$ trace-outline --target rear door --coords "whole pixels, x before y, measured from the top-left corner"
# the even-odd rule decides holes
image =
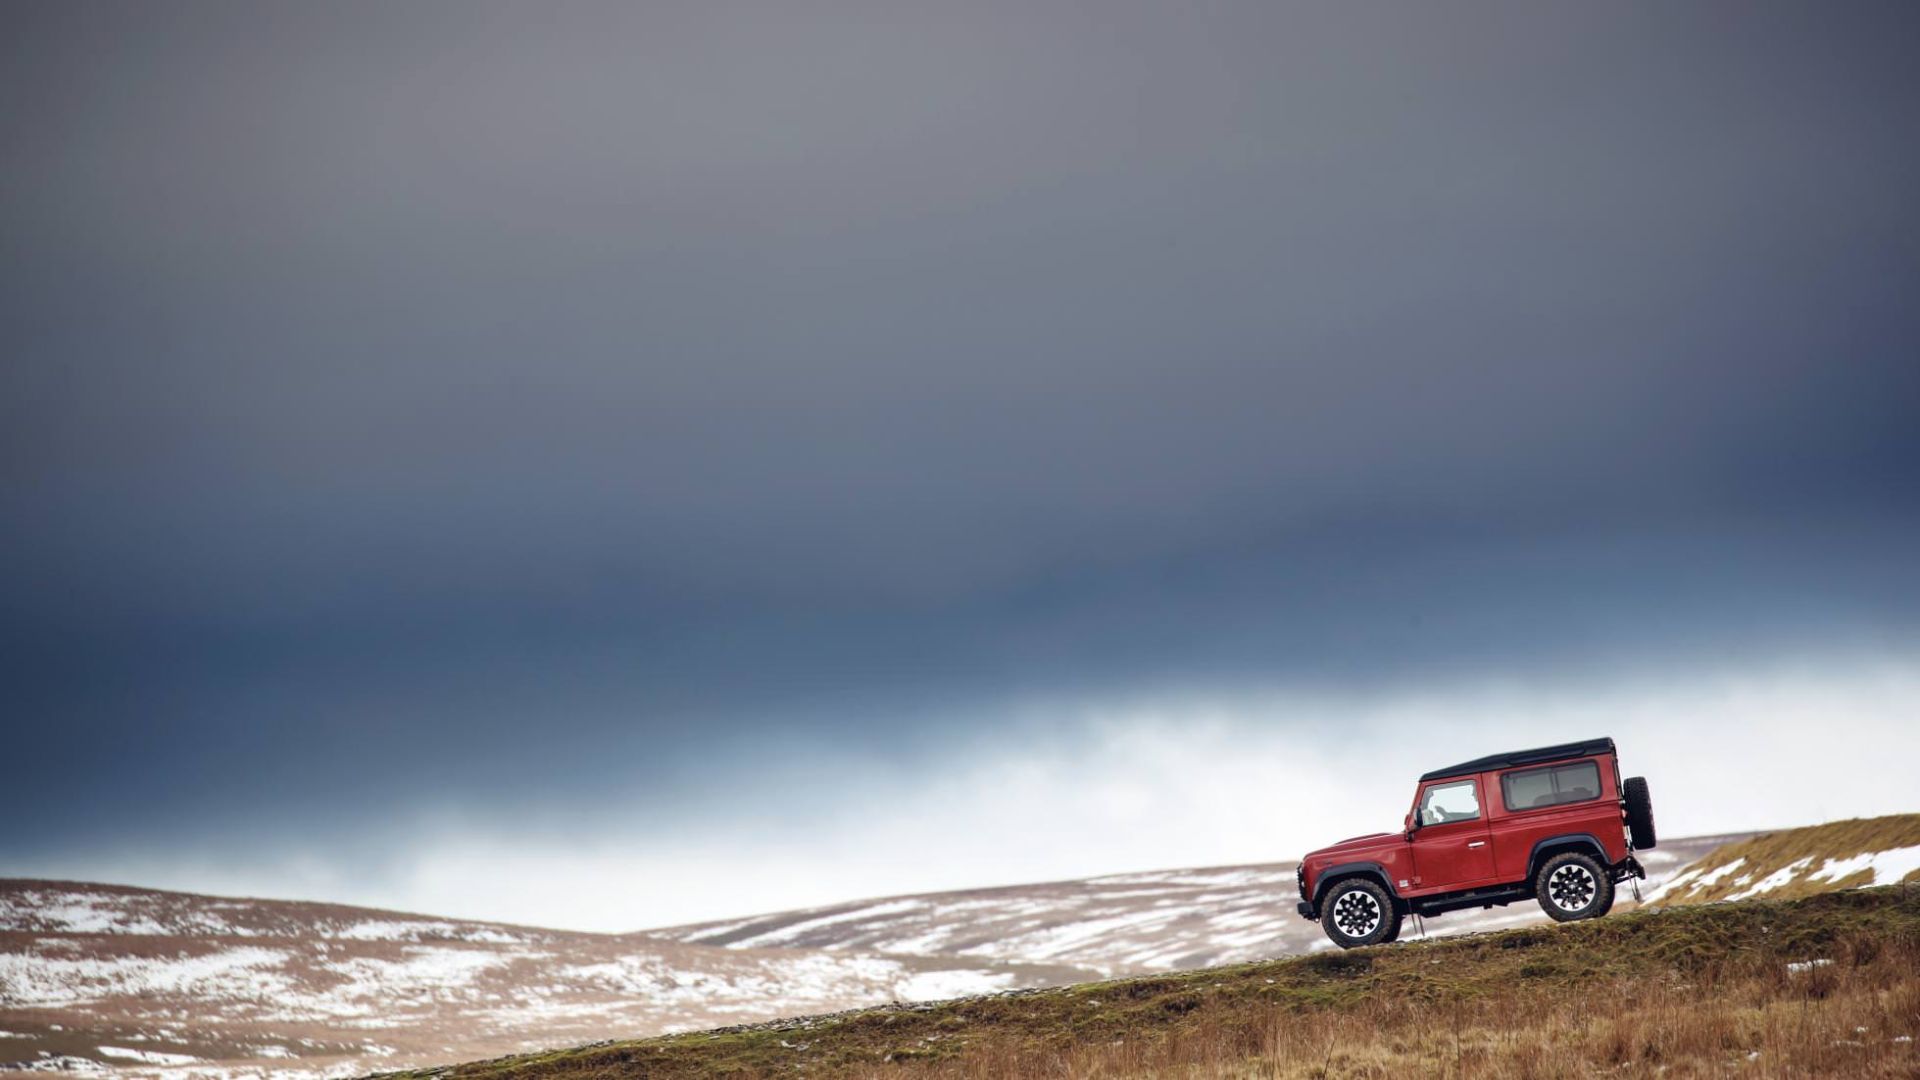
[[[1415,809],[1418,826],[1411,842],[1414,876],[1412,892],[1450,891],[1489,882],[1494,878],[1494,859],[1480,777],[1474,776],[1432,781],[1423,788]]]

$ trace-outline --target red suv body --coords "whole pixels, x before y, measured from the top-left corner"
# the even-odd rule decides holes
[[[1644,778],[1621,779],[1615,745],[1609,738],[1483,757],[1422,775],[1401,832],[1355,837],[1307,854],[1297,871],[1301,916],[1321,921],[1334,942],[1346,948],[1394,940],[1402,918],[1535,899],[1557,920],[1599,917],[1610,908],[1616,882],[1645,875],[1633,852],[1655,846],[1650,800]]]

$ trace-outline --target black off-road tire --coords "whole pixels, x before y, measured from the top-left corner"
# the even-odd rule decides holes
[[[1656,833],[1649,789],[1645,777],[1626,778],[1623,787],[1626,821],[1632,846],[1637,850],[1648,850],[1656,847]]]
[[[1322,925],[1329,939],[1342,948],[1347,949],[1384,943],[1397,937],[1402,918],[1387,890],[1377,882],[1367,878],[1350,878],[1336,883],[1328,890],[1322,903]]]
[[[1566,852],[1549,858],[1540,868],[1535,878],[1535,894],[1543,910],[1556,921],[1572,921],[1599,917],[1611,909],[1614,887],[1609,870],[1592,856],[1583,852]]]

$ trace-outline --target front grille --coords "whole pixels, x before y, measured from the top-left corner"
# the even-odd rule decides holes
[[[1296,872],[1296,876],[1298,892],[1299,897],[1303,900],[1307,898],[1306,885],[1306,879],[1304,863],[1297,865]]]

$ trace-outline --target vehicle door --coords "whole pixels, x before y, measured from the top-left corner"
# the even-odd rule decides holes
[[[1494,862],[1479,776],[1431,781],[1423,787],[1415,808],[1415,828],[1410,845],[1414,867],[1413,891],[1450,891],[1491,881],[1494,876]]]

